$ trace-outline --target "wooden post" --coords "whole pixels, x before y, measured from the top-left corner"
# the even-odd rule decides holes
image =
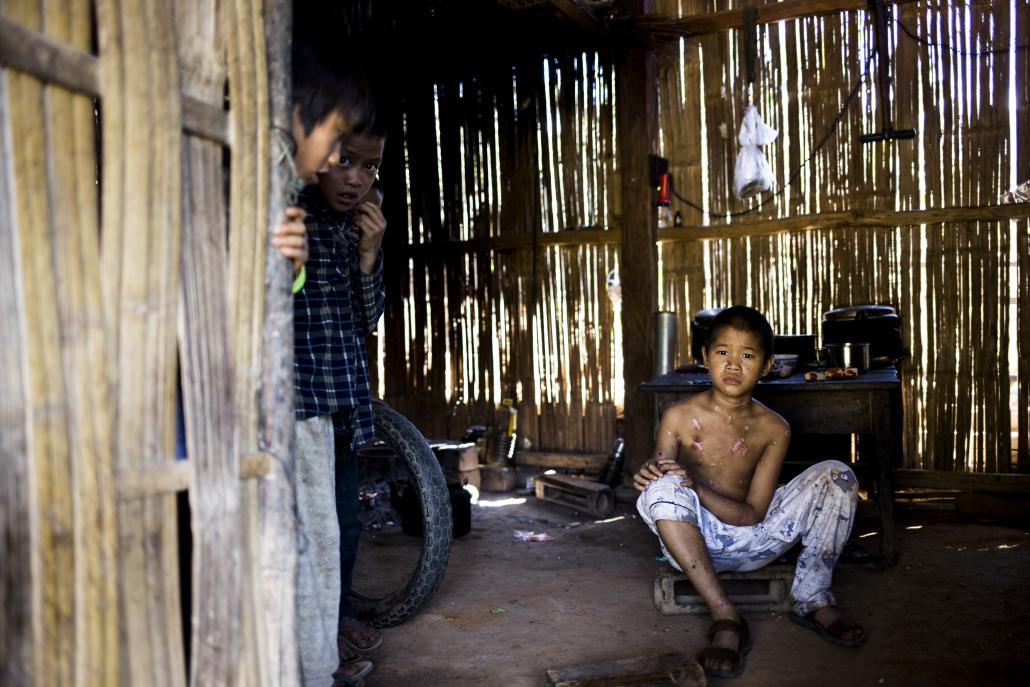
[[[265,608],[263,650],[268,652],[270,685],[299,685],[300,671],[296,616],[296,582],[298,562],[298,543],[294,479],[293,327],[292,264],[275,251],[266,251],[261,387],[260,392],[259,449],[275,456],[282,467],[259,484],[260,506],[261,567],[264,578],[261,591]],[[272,139],[275,129],[289,131],[292,119],[290,39],[292,28],[292,5],[279,2],[264,6],[264,31],[267,60],[268,109],[271,127],[257,134],[267,138],[272,145],[264,150],[270,163],[266,225],[269,235],[283,218],[290,167]]]
[[[652,378],[654,371],[654,316],[657,309],[657,217],[654,205],[654,192],[648,179],[648,155],[653,149],[657,126],[657,95],[656,62],[653,49],[634,45],[622,55],[617,66],[617,118],[621,191],[621,213],[622,237],[620,261],[620,277],[623,297],[622,306],[625,396],[624,426],[627,469],[634,472],[648,457],[653,446],[654,412],[651,398],[638,392],[638,385]],[[639,16],[650,12],[652,0],[627,0],[623,5],[629,14]]]

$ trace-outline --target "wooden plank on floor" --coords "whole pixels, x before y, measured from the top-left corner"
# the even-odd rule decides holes
[[[607,687],[661,685],[677,685],[681,687],[703,687],[706,683],[702,669],[693,657],[678,652],[654,656],[630,658],[603,663],[588,664],[562,669],[551,669],[547,671],[548,685],[552,687]]]

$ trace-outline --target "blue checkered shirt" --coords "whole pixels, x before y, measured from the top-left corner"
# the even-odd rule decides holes
[[[294,296],[294,333],[295,337],[294,382],[297,420],[349,410],[350,432],[352,446],[356,447],[372,439],[374,432],[368,365],[364,339],[375,327],[384,309],[383,262],[381,253],[371,276],[364,274],[359,267],[356,239],[347,232],[353,213],[338,213],[325,204],[317,187],[308,187],[301,196],[299,204],[305,210],[309,255],[306,265],[307,277],[303,286]]]

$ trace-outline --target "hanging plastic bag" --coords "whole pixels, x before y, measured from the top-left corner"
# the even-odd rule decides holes
[[[755,106],[748,106],[745,110],[738,138],[741,148],[736,161],[734,176],[734,193],[741,199],[769,190],[774,182],[773,172],[764,154],[757,146],[769,144],[779,136],[777,130],[765,124]]]

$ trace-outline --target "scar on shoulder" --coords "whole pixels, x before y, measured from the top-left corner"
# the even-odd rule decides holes
[[[694,449],[698,451],[703,451],[703,443],[698,436],[692,440],[691,444]]]
[[[693,418],[691,423],[694,428],[699,431],[701,431],[702,427],[700,422],[697,417]]]
[[[747,455],[748,451],[747,447],[744,443],[742,439],[737,439],[731,446],[731,452],[737,455],[743,456]]]

